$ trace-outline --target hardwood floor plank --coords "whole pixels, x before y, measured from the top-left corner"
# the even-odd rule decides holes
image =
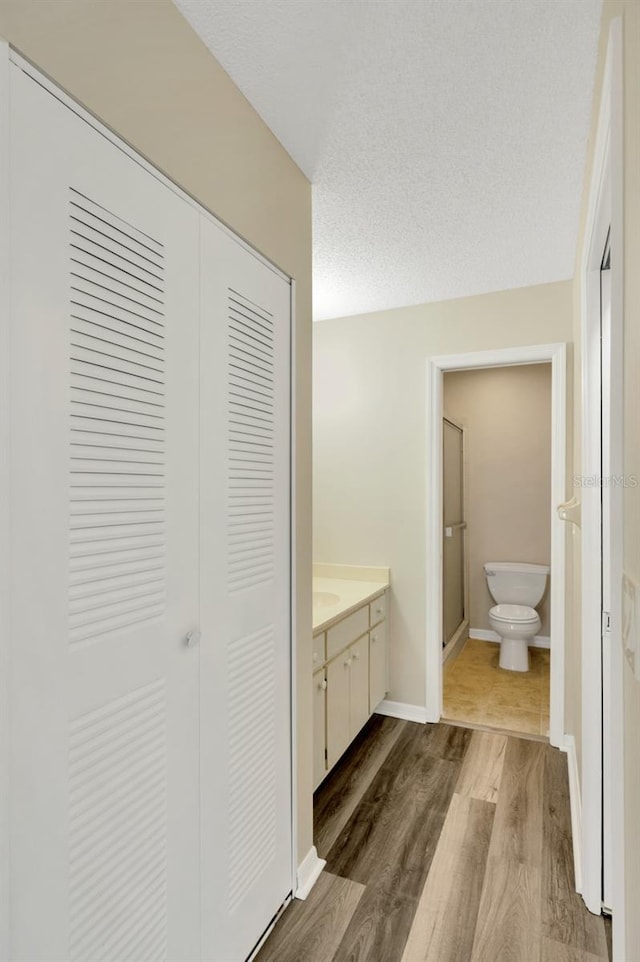
[[[545,747],[542,743],[510,738],[507,743],[475,935],[470,962],[537,962],[541,952],[541,914],[543,790]]]
[[[383,886],[367,887],[342,940],[330,962],[400,962],[407,936],[410,931],[416,908],[416,900],[393,891]],[[329,962],[328,956],[324,962]]]
[[[474,731],[471,736],[456,788],[456,793],[492,803],[496,803],[503,767],[507,741],[506,736],[490,734],[485,732]]]
[[[255,962],[325,962],[332,959],[365,888],[354,882],[323,872],[306,901],[294,900],[276,926],[273,932],[257,956]]]
[[[374,715],[361,734],[315,794],[314,801],[314,842],[320,857],[324,859],[340,833],[360,802],[380,768],[393,748],[407,723],[401,720],[379,715]]]
[[[409,724],[358,808],[329,853],[328,868],[367,885],[334,958],[334,962],[400,962],[459,774],[461,762],[442,758],[426,752],[429,742],[422,727]],[[437,744],[439,748],[448,743],[444,736]]]
[[[544,785],[543,871],[542,931],[545,936],[552,940],[606,961],[608,954],[604,918],[587,912],[581,898],[575,891],[567,766],[566,755],[550,747],[545,752]]]
[[[409,894],[415,894],[414,882],[407,874],[415,870],[425,879],[422,850],[414,850],[414,827],[433,822],[433,830],[437,830],[436,838],[429,843],[432,855],[442,826],[460,769],[460,762],[450,761],[426,753],[427,744],[423,726],[409,722],[357,808],[326,857],[328,871],[367,885],[380,877],[381,865],[388,871],[392,868],[398,876],[395,884],[407,887]]]
[[[541,962],[600,962],[600,956],[589,953],[567,946],[562,943],[543,937],[542,942],[542,947]]]
[[[495,810],[495,804],[468,796],[454,794],[449,809],[402,957],[402,962],[463,962],[470,959]]]
[[[425,741],[424,751],[428,754],[451,761],[462,761],[466,754],[472,735],[471,730],[463,727],[450,726],[445,724],[428,724],[422,728]]]

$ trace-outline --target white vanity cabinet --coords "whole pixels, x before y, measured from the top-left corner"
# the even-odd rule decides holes
[[[314,664],[313,687],[314,725],[314,790],[332,768],[384,698],[388,688],[387,675],[387,651],[386,590],[372,599],[368,598],[342,618],[337,617],[322,631],[314,634],[313,655]],[[319,659],[327,659],[318,671]]]

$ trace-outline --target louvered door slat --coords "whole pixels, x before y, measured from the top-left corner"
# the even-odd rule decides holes
[[[71,244],[70,259],[72,269],[71,276],[74,280],[79,276],[91,281],[96,285],[106,285],[107,290],[119,293],[122,297],[147,307],[149,311],[158,310],[162,313],[163,301],[161,294],[157,289],[149,287],[142,282],[138,282],[134,276],[115,270],[104,260],[95,256],[76,244]]]
[[[92,337],[110,344],[118,344],[124,348],[141,355],[162,360],[164,346],[161,340],[140,326],[125,322],[120,319],[106,316],[94,317],[78,317],[74,315],[73,319],[72,333],[87,345],[87,339]]]
[[[103,279],[104,283],[98,287],[91,279],[91,270],[87,269],[82,276],[75,275],[71,287],[71,317],[102,324],[115,323],[121,325],[123,329],[132,332],[138,332],[151,340],[159,340],[163,337],[162,326],[162,311],[160,303],[154,308],[148,308],[130,298],[120,298],[116,289],[117,271],[112,272],[112,276]]]
[[[122,308],[148,320],[149,324],[162,323],[162,299],[151,296],[143,291],[135,289],[123,279],[118,279],[116,275],[105,274],[94,261],[92,265],[89,258],[78,252],[77,256],[73,257],[70,274],[72,296],[70,296],[73,304],[77,298],[82,302],[89,301],[94,298],[111,306]]]

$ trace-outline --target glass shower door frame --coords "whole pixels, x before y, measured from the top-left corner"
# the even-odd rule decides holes
[[[443,608],[442,628],[443,660],[447,659],[463,639],[468,626],[468,554],[466,508],[466,463],[465,426],[443,415],[443,456],[442,460],[443,486],[443,528],[442,559],[443,571],[442,584],[443,596],[442,600]],[[445,553],[448,539],[461,538],[461,552],[462,606],[461,619],[458,624],[447,637],[446,616],[446,560]],[[448,519],[447,514],[445,469],[446,471],[445,444],[445,436],[447,423],[460,434],[460,483],[459,510],[455,513],[458,520]]]

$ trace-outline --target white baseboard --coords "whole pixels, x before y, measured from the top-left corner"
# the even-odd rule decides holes
[[[384,715],[414,722],[423,723],[427,723],[427,712],[425,707],[406,703],[391,701],[385,699],[379,704],[375,710],[376,713]]]
[[[496,642],[500,642],[500,636],[492,630],[469,628],[469,638]],[[529,642],[529,646],[550,649],[550,638],[547,636],[536,636]]]
[[[315,846],[313,845],[297,869],[297,888],[295,892],[295,898],[305,900],[308,896],[324,868],[326,864],[326,860],[320,859]]]
[[[582,893],[582,862],[581,851],[582,829],[581,792],[575,739],[573,735],[564,735],[564,745],[561,749],[567,756],[569,784],[574,864],[574,869],[576,889],[578,893]]]

